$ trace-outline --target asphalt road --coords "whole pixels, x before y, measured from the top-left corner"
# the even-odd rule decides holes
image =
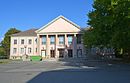
[[[0,64],[0,83],[130,83],[130,65],[128,64],[115,64],[104,62],[89,62],[83,63],[77,62],[79,63],[73,62],[61,62],[51,61],[33,62],[27,62],[17,61],[13,61],[7,64]]]

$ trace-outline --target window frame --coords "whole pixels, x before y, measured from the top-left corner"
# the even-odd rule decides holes
[[[25,41],[24,39],[21,39],[21,43],[22,45],[26,42]]]
[[[24,48],[21,48],[20,53],[20,54],[24,54]]]
[[[28,49],[28,54],[31,54],[32,52],[32,48],[30,46]]]
[[[45,45],[46,44],[46,40],[47,40],[46,36],[42,36],[42,45]]]
[[[72,35],[68,35],[68,43],[70,46],[73,42],[73,36]],[[71,42],[69,38],[71,37]]]
[[[51,35],[53,36],[50,36],[50,44],[52,44],[50,45],[55,44],[55,36]]]
[[[28,39],[28,43],[29,45],[32,44],[32,39]]]
[[[17,39],[14,39],[14,45],[18,44],[17,43]]]
[[[65,36],[61,35],[57,37],[59,38],[59,44],[62,45],[66,44],[65,43]]]
[[[13,48],[13,54],[16,54],[17,52],[17,48]]]

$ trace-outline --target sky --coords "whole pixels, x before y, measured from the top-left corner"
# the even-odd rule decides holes
[[[52,20],[60,15],[62,15],[64,16],[75,23],[83,28],[83,27],[87,27],[87,19],[88,21],[87,13],[92,10],[92,6],[93,0],[0,0],[0,41],[4,38],[4,34],[11,28],[15,28],[19,30],[24,31],[33,28],[39,28],[43,26]]]

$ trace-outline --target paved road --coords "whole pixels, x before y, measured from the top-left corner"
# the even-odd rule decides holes
[[[92,61],[84,63],[77,62],[79,63],[73,62],[59,62],[53,61],[31,62],[13,61],[7,64],[0,64],[0,83],[130,83],[130,65],[128,64],[115,64],[104,62],[95,62]]]

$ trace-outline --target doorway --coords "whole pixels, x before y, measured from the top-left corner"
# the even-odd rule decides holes
[[[59,49],[59,58],[63,58],[64,56],[64,49]]]
[[[46,51],[44,50],[41,51],[41,56],[44,57],[46,56]]]
[[[55,50],[50,50],[50,54],[51,58],[55,58]]]
[[[72,49],[68,49],[68,57],[71,57],[69,58],[73,57],[73,50]]]

